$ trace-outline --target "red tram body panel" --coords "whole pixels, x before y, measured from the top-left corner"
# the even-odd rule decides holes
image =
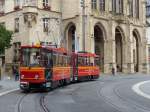
[[[45,69],[43,68],[38,67],[34,68],[24,67],[20,67],[20,71],[21,77],[20,76],[21,80],[19,81],[23,82],[34,83],[41,83],[45,82],[45,77],[44,76],[45,72],[44,74]]]
[[[52,78],[53,81],[55,81],[63,79],[70,79],[71,71],[71,67],[54,67],[53,70],[53,74],[54,74]]]

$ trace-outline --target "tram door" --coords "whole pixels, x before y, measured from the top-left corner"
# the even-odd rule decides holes
[[[52,74],[53,61],[52,58],[52,52],[47,50],[42,50],[41,53],[41,63],[43,66],[44,68],[45,66],[45,77],[47,81],[50,81]]]
[[[71,58],[73,58],[71,60],[71,64],[73,68],[73,73],[72,80],[78,80],[76,78],[78,75],[78,65],[77,61],[78,63],[77,59],[78,61],[78,56],[75,54],[73,54]]]

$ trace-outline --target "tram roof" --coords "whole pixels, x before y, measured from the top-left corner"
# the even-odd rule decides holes
[[[94,53],[86,52],[77,52],[79,53],[74,53],[77,55],[83,57],[100,57]]]
[[[56,48],[52,46],[45,46],[37,45],[39,46],[35,45],[31,46],[32,45],[28,45],[26,46],[21,46],[21,48],[44,48],[48,50],[51,50],[55,52],[63,53],[67,53],[67,50],[64,48]]]

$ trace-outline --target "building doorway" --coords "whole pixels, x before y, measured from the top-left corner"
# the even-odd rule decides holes
[[[116,71],[118,72],[122,72],[122,68],[123,58],[123,54],[122,50],[123,48],[123,44],[122,40],[123,40],[121,29],[117,27],[115,30],[115,38],[116,52]]]
[[[75,43],[76,33],[76,29],[75,25],[71,25],[68,30],[68,35],[67,44],[67,48],[69,52],[75,52],[76,49],[75,46],[76,48]]]
[[[94,45],[95,51],[95,53],[100,56],[100,61],[99,65],[102,72],[104,72],[104,35],[102,29],[98,26],[100,25],[96,25],[94,28],[94,39],[95,47]]]
[[[139,49],[138,51],[139,47],[138,40],[138,36],[136,31],[133,31],[133,58],[134,70],[135,72],[139,72],[139,65],[138,67],[139,63],[139,59],[138,61],[139,57]]]

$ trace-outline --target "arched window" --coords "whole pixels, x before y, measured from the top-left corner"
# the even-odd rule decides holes
[[[92,10],[93,9],[97,9],[97,0],[92,0],[91,3]]]
[[[112,4],[113,12],[117,13],[118,14],[123,14],[123,0],[112,0]]]
[[[99,0],[99,3],[100,11],[105,11],[105,0]]]

